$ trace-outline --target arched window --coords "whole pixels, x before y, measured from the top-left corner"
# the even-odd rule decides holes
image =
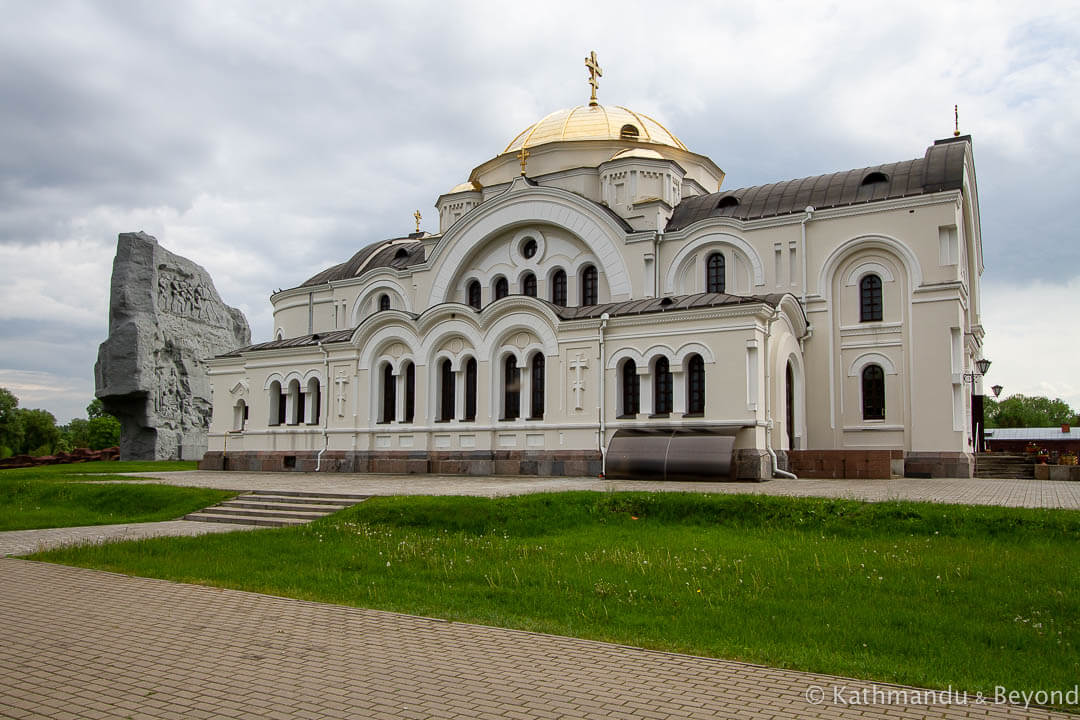
[[[280,381],[275,380],[270,384],[269,395],[269,408],[268,425],[274,426],[284,424],[285,420],[285,404]]]
[[[242,431],[245,429],[246,421],[248,417],[248,408],[245,400],[239,399],[234,407],[234,417],[233,430],[238,431]]]
[[[860,293],[861,299],[860,322],[881,321],[883,316],[882,281],[879,276],[871,273],[864,276],[860,282]]]
[[[504,360],[504,407],[503,420],[517,419],[520,414],[520,371],[515,357],[511,355]]]
[[[477,395],[477,362],[474,357],[469,359],[466,364],[465,383],[465,415],[464,419],[468,421],[474,421],[476,417]]]
[[[523,295],[534,297],[537,297],[537,281],[536,276],[532,273],[527,273],[522,280],[521,286]]]
[[[667,358],[661,357],[655,362],[654,379],[654,415],[668,415],[672,412],[673,398],[673,381]]]
[[[620,130],[620,138],[626,140],[637,140],[639,137],[639,132],[636,126],[629,124],[624,124]]]
[[[388,294],[381,294],[379,297],[379,310],[384,311],[389,310],[391,306],[390,298]]]
[[[795,403],[794,374],[792,364],[790,361],[786,363],[785,382],[785,401],[786,399],[785,416],[786,431],[788,442],[788,449],[795,449]]]
[[[559,269],[554,272],[552,276],[551,300],[554,305],[564,307],[567,305],[567,277],[565,271]]]
[[[595,266],[590,265],[583,268],[581,280],[581,300],[580,305],[585,306],[596,305],[598,302],[598,273]]]
[[[881,420],[885,418],[885,396],[884,373],[880,365],[872,364],[866,366],[862,372],[862,411],[864,420]]]
[[[382,411],[380,421],[382,423],[390,423],[394,421],[396,414],[396,378],[393,373],[393,369],[389,363],[386,363],[383,368],[382,375]]]
[[[406,366],[405,405],[405,415],[404,422],[411,423],[414,421],[415,409],[415,364],[411,362]]]
[[[632,360],[627,360],[623,363],[622,370],[622,416],[630,417],[635,415],[639,412],[640,406],[640,384],[636,368],[636,363]]]
[[[705,370],[703,358],[698,354],[694,354],[688,359],[687,366],[687,415],[703,415],[705,410]]]
[[[509,293],[509,288],[507,279],[504,277],[500,277],[495,281],[494,288],[494,300],[498,300],[507,297]]]
[[[708,255],[706,262],[706,292],[715,293],[724,293],[726,288],[725,267],[726,266],[724,255],[718,252]]]
[[[440,393],[438,422],[448,422],[453,420],[455,412],[455,397],[456,391],[454,374],[452,370],[452,364],[450,359],[443,359],[439,364],[439,385]]]
[[[472,280],[467,287],[467,304],[478,310],[481,309],[481,283],[477,280]]]
[[[531,364],[531,384],[530,419],[542,419],[544,415],[545,387],[545,360],[542,352],[536,352],[533,356]]]
[[[307,424],[315,425],[319,424],[321,417],[321,387],[318,379],[314,377],[308,380],[305,396],[305,416],[307,419]]]

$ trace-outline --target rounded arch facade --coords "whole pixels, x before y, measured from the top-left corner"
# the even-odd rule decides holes
[[[626,231],[600,207],[572,193],[555,188],[529,188],[490,200],[468,216],[467,221],[451,227],[437,249],[436,268],[430,296],[432,305],[456,297],[456,284],[471,271],[468,262],[482,248],[504,236],[510,257],[517,257],[517,246],[529,232],[543,235],[545,250],[529,259],[518,258],[523,266],[534,265],[538,278],[548,274],[551,233],[545,227],[556,229],[580,243],[591,255],[606,283],[610,297],[622,299],[631,297],[631,278],[620,248]]]

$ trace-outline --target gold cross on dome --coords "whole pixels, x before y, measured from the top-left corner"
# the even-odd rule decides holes
[[[521,169],[521,175],[524,176],[526,175],[526,161],[530,154],[527,149],[523,146],[521,150],[517,156],[519,158]]]
[[[598,105],[596,94],[598,86],[598,77],[602,77],[602,71],[599,65],[595,51],[591,51],[589,56],[585,58],[585,64],[589,72],[589,82],[591,89],[590,106],[594,106]]]
[[[420,222],[422,218],[420,211],[416,210],[413,217],[415,218],[416,224],[416,232],[420,232]]]

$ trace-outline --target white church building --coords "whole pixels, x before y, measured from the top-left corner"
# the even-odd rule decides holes
[[[753,187],[724,189],[724,171],[645,114],[595,102],[595,73],[590,104],[554,112],[528,127],[437,201],[439,233],[418,232],[368,245],[347,260],[271,297],[276,338],[214,359],[210,364],[214,411],[204,468],[491,474],[586,475],[765,479],[789,472],[808,477],[879,477],[897,473],[964,477],[972,472],[971,386],[963,379],[981,356],[980,277],[983,270],[977,192],[970,136],[939,139],[914,159]]]

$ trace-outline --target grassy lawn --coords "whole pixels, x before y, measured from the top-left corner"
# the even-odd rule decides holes
[[[0,471],[0,531],[164,520],[175,519],[187,513],[217,502],[236,493],[209,489],[133,484],[91,484],[87,482],[103,478],[85,473],[113,473],[195,469],[193,462],[95,462]]]
[[[253,533],[159,539],[44,552],[34,558],[116,571],[471,622],[541,631],[807,670],[929,686],[991,691],[996,684],[1016,691],[1072,687],[1080,673],[1080,512],[719,495],[565,493],[497,499],[454,497],[378,498],[306,526]]]

